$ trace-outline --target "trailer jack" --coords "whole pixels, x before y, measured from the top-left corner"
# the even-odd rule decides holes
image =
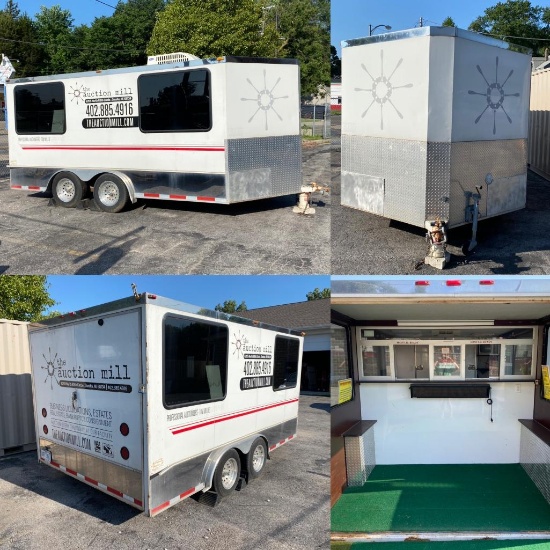
[[[305,185],[301,187],[301,193],[297,195],[298,199],[297,205],[293,207],[293,212],[298,214],[313,215],[316,209],[311,207],[311,197],[312,193],[316,192],[320,192],[321,195],[328,194],[329,192],[329,187],[323,186],[313,182],[309,185]]]
[[[479,205],[481,198],[481,192],[482,186],[478,187],[476,186],[477,193],[469,192],[464,192],[467,200],[467,204],[465,212],[465,221],[468,223],[472,223],[472,235],[471,239],[465,242],[462,247],[463,254],[466,255],[474,249],[478,244],[476,239],[479,215]],[[473,204],[469,202],[473,200]]]
[[[450,254],[446,249],[447,242],[446,225],[447,222],[438,218],[434,221],[425,221],[425,228],[427,229],[426,240],[429,246],[428,252],[425,258],[424,263],[438,269],[443,269],[450,260]]]

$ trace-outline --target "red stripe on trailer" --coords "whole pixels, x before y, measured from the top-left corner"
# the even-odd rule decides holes
[[[170,200],[171,199],[178,200],[186,200],[187,198],[187,196],[183,195],[169,195]]]
[[[160,196],[160,194],[156,193],[145,193],[143,194],[145,198],[159,198]]]
[[[22,189],[22,186],[20,185],[11,185],[11,188],[14,189]]]
[[[211,420],[177,428],[171,428],[172,434],[175,435],[210,425],[237,418],[281,406],[298,402],[298,398],[295,399],[270,405],[263,407],[242,411],[242,412],[226,416],[212,419]]]
[[[42,188],[39,186],[28,186],[28,189],[31,190],[39,190]]]
[[[211,197],[204,197],[198,196],[197,199],[199,201],[215,202],[215,198]]]
[[[135,504],[140,507],[144,506],[141,500],[140,500],[125,494],[117,489],[110,487],[95,480],[85,475],[79,473],[56,462],[52,460],[53,461],[48,462],[41,458],[39,459],[46,464],[53,466],[70,475],[77,478],[77,479],[81,479],[94,486],[100,488],[105,488],[109,492],[127,501],[133,502]]]
[[[204,488],[204,483],[198,486],[190,489],[163,503],[151,510],[151,515],[153,516],[165,509],[180,502],[180,501]]]
[[[277,448],[288,442],[294,438],[295,436],[296,438],[296,434],[293,434],[285,439],[269,447],[269,451],[275,450]]]
[[[164,147],[138,146],[124,146],[120,147],[100,146],[23,146],[22,150],[60,150],[95,151],[99,150],[108,151],[169,151],[192,152],[224,152],[226,148],[222,146],[218,147],[195,146],[183,147],[172,146]]]

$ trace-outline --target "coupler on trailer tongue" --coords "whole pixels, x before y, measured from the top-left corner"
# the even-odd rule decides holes
[[[298,199],[297,205],[292,208],[294,213],[302,214],[311,215],[315,213],[315,208],[311,208],[311,196],[313,192],[320,192],[321,195],[328,194],[330,189],[329,187],[320,185],[314,182],[310,184],[301,186],[301,193],[297,195]]]
[[[427,229],[426,240],[429,246],[428,252],[425,258],[424,263],[438,269],[443,269],[450,260],[451,254],[446,250],[447,242],[446,226],[447,222],[438,218],[434,221],[425,221],[425,228]]]

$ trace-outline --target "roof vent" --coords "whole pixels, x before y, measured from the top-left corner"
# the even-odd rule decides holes
[[[199,59],[198,57],[188,53],[182,52],[173,52],[175,53],[164,54],[153,56],[149,56],[147,61],[147,65],[164,64],[174,63],[181,62],[185,62]]]

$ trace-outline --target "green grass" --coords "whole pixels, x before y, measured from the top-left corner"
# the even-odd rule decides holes
[[[519,464],[504,464],[484,465],[416,465],[376,466],[367,483],[361,487],[348,488],[332,509],[332,531],[339,532],[420,531],[532,531],[550,530],[550,506]]]

